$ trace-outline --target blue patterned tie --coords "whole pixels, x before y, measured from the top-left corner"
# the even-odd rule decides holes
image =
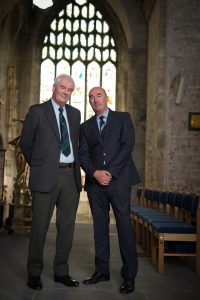
[[[70,146],[68,130],[67,126],[66,121],[63,115],[63,109],[61,106],[59,109],[60,113],[59,114],[60,127],[61,139],[61,150],[64,155],[67,156],[70,154],[71,150],[70,151]]]
[[[101,133],[105,125],[104,116],[100,116],[99,118],[100,122],[100,133]]]

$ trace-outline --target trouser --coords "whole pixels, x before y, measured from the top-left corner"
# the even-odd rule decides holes
[[[133,280],[136,276],[138,269],[138,260],[136,248],[136,244],[135,237],[133,231],[131,219],[130,202],[130,194],[131,190],[130,188],[124,189],[117,188],[112,182],[109,186],[105,187],[100,187],[88,192],[88,196],[93,217],[94,234],[95,246],[95,271],[105,274],[109,273],[110,244],[109,237],[109,208],[111,204],[115,217],[118,234],[119,241],[119,245],[122,261],[121,274],[124,279]]]
[[[72,245],[75,223],[76,213],[80,194],[77,190],[73,168],[59,169],[59,171],[55,185],[51,192],[46,193],[36,192],[32,192],[32,225],[30,237],[28,258],[27,265],[27,269],[29,276],[39,276],[43,268],[43,253],[46,236],[49,226],[53,211],[56,205],[56,226],[57,230],[56,243],[56,250],[53,267],[54,267],[54,273],[58,276],[66,276],[69,272],[68,259]]]

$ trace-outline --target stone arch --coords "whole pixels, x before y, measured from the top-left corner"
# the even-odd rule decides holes
[[[34,70],[31,71],[35,73],[36,78],[40,78],[40,62],[41,50],[43,45],[43,41],[46,33],[49,27],[49,25],[57,15],[66,5],[66,1],[60,1],[55,3],[55,7],[42,14],[40,11],[34,11],[34,22],[36,27],[31,28],[32,33],[30,33],[33,39],[32,42],[33,50],[30,49],[34,58]],[[96,6],[103,15],[108,23],[112,29],[113,35],[116,41],[116,48],[119,59],[117,71],[117,82],[121,82],[122,73],[120,70],[120,66],[123,60],[125,50],[128,47],[125,35],[119,19],[115,13],[111,6],[105,4],[99,1],[90,0],[91,3]],[[30,104],[35,102],[35,98],[39,101],[39,93],[40,83],[38,79],[34,84],[34,90],[35,96],[30,100]],[[117,98],[120,99],[120,102],[123,102],[123,98],[121,92],[121,88],[117,87]]]

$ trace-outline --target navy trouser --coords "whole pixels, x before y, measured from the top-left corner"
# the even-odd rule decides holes
[[[95,246],[95,271],[105,274],[109,273],[110,246],[109,235],[109,209],[111,204],[115,217],[118,234],[120,251],[122,260],[121,274],[124,279],[133,280],[136,276],[138,269],[138,261],[135,238],[132,227],[130,205],[130,198],[131,188],[123,189],[117,188],[112,181],[109,186],[104,187],[100,186],[88,191],[88,196],[92,214],[93,216],[94,236]]]

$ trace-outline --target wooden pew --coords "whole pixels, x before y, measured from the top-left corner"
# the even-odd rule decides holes
[[[171,256],[196,257],[196,272],[200,274],[200,201],[198,195],[190,195],[183,193],[179,193],[141,188],[138,194],[138,204],[131,206],[133,225],[136,232],[136,241],[146,253],[146,255],[150,255],[152,263],[155,265],[159,273],[164,272],[164,256]]]

